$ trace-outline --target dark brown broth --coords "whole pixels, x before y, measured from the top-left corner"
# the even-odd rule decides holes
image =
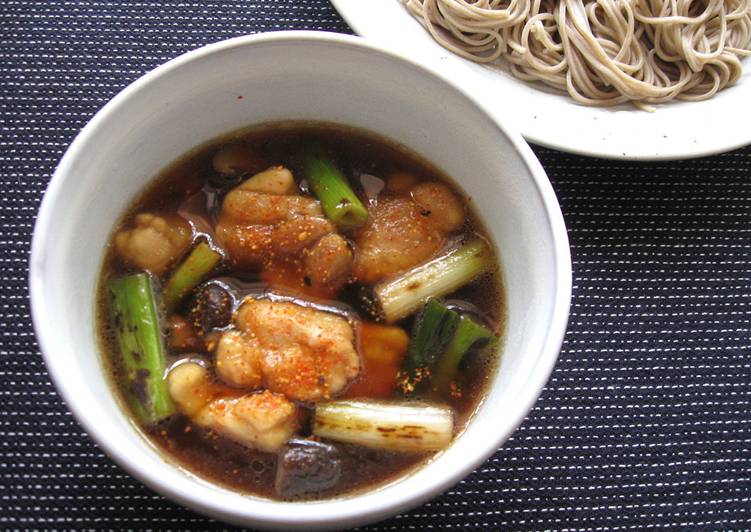
[[[377,178],[397,169],[412,172],[420,179],[441,181],[450,184],[459,195],[465,197],[453,183],[433,166],[402,147],[363,131],[329,124],[297,123],[272,124],[229,134],[193,150],[161,172],[128,210],[115,230],[128,225],[139,211],[179,211],[210,227],[215,220],[215,208],[221,203],[214,190],[204,185],[206,178],[213,173],[210,160],[219,147],[229,142],[246,142],[259,150],[269,164],[282,164],[296,171],[298,166],[293,154],[298,153],[301,145],[312,140],[323,143],[335,154],[337,162],[348,176],[353,176],[367,189],[377,183]],[[197,475],[241,492],[278,499],[274,492],[276,456],[251,450],[209,431],[196,427],[182,416],[178,415],[157,427],[142,427],[149,440],[164,452],[166,456]],[[348,495],[395,480],[431,458],[432,454],[400,454],[338,444],[343,456],[343,475],[336,487],[311,497],[317,499]],[[460,432],[480,402],[496,364],[496,356],[467,363],[458,382],[462,391],[461,398],[439,398],[454,408],[457,415],[456,432]],[[475,306],[489,325],[502,334],[504,329],[504,306],[500,273],[494,272],[453,293],[449,299],[463,301]],[[113,389],[118,389],[117,384],[120,372],[114,335],[109,325],[104,286],[107,279],[132,271],[117,259],[110,245],[100,279],[97,318],[102,350],[112,375]],[[470,207],[465,232],[486,236],[487,232],[471,206],[471,198],[465,198]],[[362,308],[357,289],[346,289],[338,299],[355,308]],[[232,272],[226,269],[220,274],[247,281],[258,281],[257,275],[246,272]],[[413,317],[399,323],[407,332],[412,331]]]

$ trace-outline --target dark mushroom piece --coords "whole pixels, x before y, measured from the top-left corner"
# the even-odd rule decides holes
[[[275,484],[276,493],[282,497],[288,498],[310,493],[316,493],[334,487],[341,476],[342,462],[338,449],[332,445],[322,443],[311,440],[296,439],[288,441],[280,451],[278,457]]]
[[[234,298],[231,292],[221,282],[211,281],[200,286],[197,290],[190,309],[190,321],[195,328],[205,334],[215,329],[224,327],[230,323],[232,319],[234,304]]]

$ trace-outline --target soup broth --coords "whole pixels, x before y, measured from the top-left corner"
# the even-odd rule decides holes
[[[167,167],[126,211],[110,240],[100,279],[97,314],[100,343],[115,389],[133,420],[167,457],[194,474],[237,491],[278,500],[304,500],[346,496],[396,480],[432,458],[462,430],[481,401],[496,364],[496,348],[504,330],[504,301],[497,256],[472,202],[453,181],[409,150],[374,134],[333,124],[293,122],[270,124],[229,134],[199,147]],[[451,282],[433,266],[453,262],[464,264]],[[332,200],[332,173],[345,183],[346,190]]]

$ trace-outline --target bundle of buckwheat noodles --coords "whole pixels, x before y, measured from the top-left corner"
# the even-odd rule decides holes
[[[642,107],[671,100],[704,100],[737,80],[742,72],[741,56],[751,55],[751,0],[401,0],[442,46],[459,55],[477,62],[492,62],[501,57],[510,63],[512,73],[524,81],[538,81],[565,92],[583,105],[604,106],[632,102]]]

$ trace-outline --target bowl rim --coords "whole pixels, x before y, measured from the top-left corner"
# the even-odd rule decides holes
[[[424,66],[392,49],[383,47],[356,36],[318,31],[289,30],[237,37],[213,43],[184,53],[164,63],[143,75],[123,89],[103,106],[80,131],[61,158],[44,194],[34,228],[30,256],[29,275],[31,314],[37,341],[51,379],[57,391],[76,420],[95,443],[116,463],[132,476],[153,490],[191,509],[230,523],[278,528],[301,523],[298,513],[244,511],[243,507],[230,508],[202,500],[164,481],[159,475],[138,465],[88,419],[85,405],[77,397],[76,391],[63,378],[63,365],[53,354],[57,348],[48,330],[44,293],[45,281],[43,261],[34,259],[42,256],[53,219],[53,208],[58,203],[64,183],[71,178],[70,169],[89,139],[114,110],[127,102],[129,98],[157,78],[167,75],[189,63],[235,48],[274,42],[322,43],[376,53],[426,73],[456,92],[483,113],[499,132],[507,137],[527,168],[541,201],[552,238],[554,265],[554,292],[552,296],[550,327],[539,351],[540,355],[519,401],[519,406],[507,431],[494,434],[478,453],[461,470],[446,472],[441,478],[404,500],[393,500],[375,507],[363,507],[348,503],[365,495],[370,491],[347,498],[326,500],[313,503],[272,503],[278,509],[280,504],[319,509],[305,516],[306,523],[314,527],[351,526],[371,522],[412,508],[452,486],[481,464],[501,446],[518,427],[531,410],[552,373],[565,335],[570,307],[572,284],[572,267],[566,227],[556,196],[544,170],[529,146],[517,131],[511,131],[490,114],[482,103],[434,69]],[[339,502],[336,515],[321,510]]]

